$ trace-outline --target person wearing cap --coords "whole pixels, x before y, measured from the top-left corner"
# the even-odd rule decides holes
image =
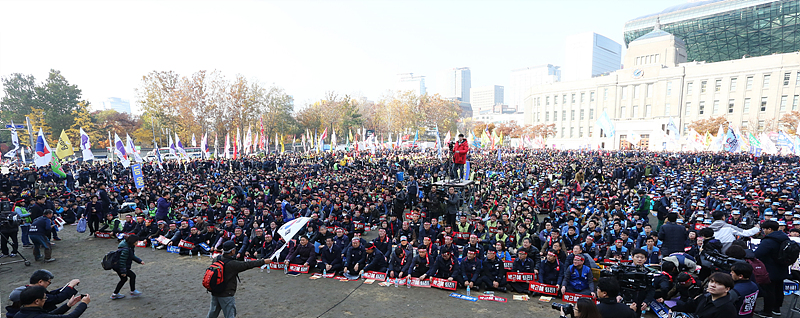
[[[246,261],[241,261],[234,259],[237,253],[236,244],[231,241],[227,241],[222,244],[223,254],[216,257],[213,262],[222,261],[223,265],[223,283],[226,287],[218,292],[212,292],[210,307],[207,318],[217,318],[221,310],[226,318],[235,317],[236,313],[235,300],[235,295],[238,284],[238,274],[246,270],[268,264],[272,261],[267,258],[262,260]]]
[[[463,286],[463,277],[460,273],[460,268],[458,260],[452,256],[450,251],[445,250],[437,257],[433,265],[426,274],[426,277],[434,277],[451,281],[455,280],[458,284]]]
[[[361,272],[370,271],[385,273],[387,269],[387,263],[386,256],[377,247],[374,243],[368,243],[365,247],[364,266]]]
[[[366,253],[365,248],[366,247],[362,246],[360,238],[353,238],[350,245],[345,249],[343,253],[345,273],[352,276],[358,275],[363,268],[365,263]]]
[[[486,256],[481,263],[481,269],[479,277],[476,283],[477,285],[486,290],[495,290],[503,292],[506,292],[506,278],[504,262],[497,258],[496,251],[492,246],[486,252]]]
[[[49,287],[55,277],[49,270],[40,269],[33,272],[29,279],[29,284],[18,287],[13,290],[9,293],[10,306],[5,307],[7,311],[5,317],[9,318],[13,318],[21,307],[20,297],[20,293],[28,287],[33,286],[40,286],[44,288]],[[42,307],[46,311],[52,311],[56,309],[60,303],[69,299],[79,292],[75,289],[80,282],[80,279],[72,279],[65,287],[47,292],[47,297]]]
[[[593,276],[591,270],[588,266],[584,266],[584,256],[580,255],[575,255],[572,264],[566,268],[557,285],[561,287],[561,294],[568,292],[595,296],[595,290],[593,280]]]
[[[667,222],[658,231],[658,238],[662,243],[661,247],[662,255],[669,255],[676,252],[683,252],[685,247],[685,243],[687,239],[687,232],[685,227],[676,223],[678,217],[678,213],[668,213],[666,220]]]
[[[387,278],[405,278],[409,273],[412,261],[411,260],[413,254],[410,254],[406,249],[402,248],[397,248],[392,252],[388,266]]]

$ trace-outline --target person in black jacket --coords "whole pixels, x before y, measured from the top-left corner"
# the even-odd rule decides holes
[[[461,266],[460,270],[464,287],[469,287],[477,291],[480,290],[479,285],[477,285],[478,278],[480,273],[482,269],[482,261],[477,258],[477,249],[471,247],[467,253],[467,257],[461,261],[460,266]]]
[[[788,266],[782,266],[778,264],[776,259],[779,253],[779,247],[784,241],[789,240],[788,236],[783,232],[778,230],[779,224],[774,221],[766,221],[760,226],[766,235],[761,241],[757,249],[754,251],[756,258],[762,261],[768,272],[770,277],[770,283],[761,285],[760,288],[764,295],[764,308],[762,312],[756,312],[756,315],[763,317],[770,317],[774,315],[779,315],[784,296],[783,291],[783,281],[789,276]]]
[[[402,248],[396,248],[392,254],[389,263],[388,267],[388,271],[387,278],[405,278],[409,273],[409,269],[411,264],[410,255],[414,255]]]
[[[310,268],[316,267],[316,256],[315,249],[313,245],[309,244],[309,239],[305,236],[300,236],[299,242],[290,252],[284,262],[288,269],[289,264],[301,264]]]
[[[603,318],[635,318],[636,316],[634,310],[624,304],[618,302],[618,297],[620,289],[618,281],[612,277],[603,277],[598,280],[596,291],[599,303],[597,307],[600,313]]]
[[[351,245],[346,248],[343,254],[344,256],[344,262],[345,274],[352,275],[354,276],[359,274],[362,269],[363,269],[366,255],[365,248],[362,246],[359,238],[353,238],[351,241]]]
[[[504,263],[496,257],[496,250],[491,246],[486,252],[486,257],[483,261],[480,276],[478,279],[477,285],[487,290],[491,289],[506,292],[506,277]]]
[[[717,272],[710,275],[708,279],[708,286],[705,293],[688,301],[685,303],[672,308],[674,311],[694,313],[697,318],[725,318],[736,317],[738,312],[736,311],[735,304],[736,298],[732,296],[729,292],[734,286],[734,281],[729,273]]]
[[[551,285],[557,285],[560,274],[561,266],[555,254],[551,251],[547,253],[546,258],[540,262],[535,270],[536,275],[537,274],[539,283]]]
[[[320,270],[325,273],[336,273],[340,272],[343,268],[342,252],[338,245],[334,245],[332,237],[328,237],[326,241],[324,246],[320,247],[320,253],[321,255],[320,260],[317,265]]]
[[[534,273],[536,265],[533,259],[527,257],[527,252],[523,250],[518,251],[517,259],[515,259],[513,264],[512,271],[516,272],[529,273]],[[521,282],[512,282],[508,284],[516,291],[522,293],[529,293],[529,287],[527,283]]]
[[[236,312],[234,295],[235,297],[238,281],[237,277],[240,272],[271,263],[270,259],[266,258],[262,260],[248,261],[239,261],[234,259],[237,253],[236,244],[232,241],[227,241],[222,244],[223,254],[217,257],[214,261],[220,260],[224,263],[223,272],[223,284],[225,284],[225,289],[220,292],[212,292],[212,296],[208,318],[217,318],[221,310],[224,312],[225,317],[234,317]]]
[[[55,277],[50,271],[41,269],[34,272],[29,279],[29,285],[21,286],[13,290],[9,295],[9,300],[13,303],[6,307],[6,318],[12,318],[19,311],[22,305],[20,298],[20,293],[28,287],[33,286],[49,287]],[[76,288],[80,281],[79,279],[73,279],[63,288],[53,290],[47,293],[47,298],[42,308],[46,312],[52,311],[56,309],[58,304],[67,300],[79,293]]]
[[[387,263],[385,255],[380,251],[374,243],[367,243],[365,250],[364,266],[360,273],[362,273],[365,271],[373,271],[378,272],[385,273],[387,269]]]
[[[47,298],[47,293],[45,287],[34,285],[27,288],[20,293],[20,297],[22,305],[19,312],[13,317],[26,318],[56,318],[60,317],[71,318],[75,318],[80,317],[87,307],[91,300],[90,295],[80,296],[73,296],[67,303],[52,311],[48,311],[43,308]],[[69,314],[64,314],[72,307],[76,308]]]
[[[458,284],[463,284],[462,277],[459,272],[459,265],[457,260],[453,257],[449,251],[443,251],[436,259],[435,263],[426,274],[420,277],[420,279],[424,279],[427,277],[434,277],[451,281],[455,280]]]
[[[417,277],[423,280],[427,273],[432,267],[435,260],[433,256],[428,253],[427,249],[421,248],[423,249],[418,249],[418,253],[413,259],[409,270],[412,277]]]
[[[669,255],[676,252],[683,252],[688,235],[685,227],[676,223],[677,217],[677,213],[669,213],[666,218],[667,222],[658,230],[658,239],[662,242],[661,249],[662,255]]]
[[[119,259],[117,265],[114,269],[120,279],[111,297],[112,300],[121,299],[125,297],[124,295],[118,294],[126,282],[130,279],[130,287],[132,297],[138,297],[142,293],[135,288],[136,274],[131,270],[132,262],[134,261],[142,265],[146,264],[141,259],[136,256],[134,250],[136,242],[140,239],[135,235],[130,235],[117,245],[120,252]]]

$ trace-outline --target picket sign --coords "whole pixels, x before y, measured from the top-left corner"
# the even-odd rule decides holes
[[[387,278],[385,273],[373,271],[367,271],[362,274],[362,278],[367,279],[371,279],[379,281],[386,281]]]
[[[179,244],[178,242],[178,247],[188,249],[193,249],[195,246],[195,244],[187,241],[185,240],[180,240]]]
[[[321,277],[326,278],[334,278],[335,274],[334,273],[330,273],[328,274],[320,274]]]
[[[407,281],[407,279],[405,278],[397,278],[399,279],[393,278],[389,278],[385,281],[388,283],[392,284],[396,284],[399,286],[405,286]]]
[[[471,301],[471,302],[475,302],[479,299],[478,298],[470,296],[468,296],[456,293],[451,293],[449,296],[454,298]]]
[[[171,241],[165,237],[166,236],[162,236],[164,235],[160,236],[156,239],[159,243],[163,245],[166,245]]]
[[[549,295],[557,296],[558,292],[558,290],[557,286],[553,285],[544,284],[536,282],[530,282],[529,286],[529,290],[531,291]]]
[[[507,281],[512,282],[527,282],[536,281],[537,279],[536,275],[535,273],[513,272],[508,272],[507,275]]]
[[[95,234],[97,238],[108,239],[110,239],[114,237],[110,234],[112,233],[104,232],[96,232]]]
[[[209,245],[205,243],[199,243],[198,246],[200,246],[204,251],[209,252],[210,250],[211,249]]]
[[[419,278],[413,277],[411,279],[411,286],[415,287],[430,288],[431,288],[431,283],[430,279],[420,280]]]
[[[571,303],[576,303],[578,299],[583,298],[588,298],[594,300],[594,299],[595,298],[590,295],[586,295],[571,293],[565,293],[562,298],[563,301]]]
[[[176,253],[176,254],[180,253],[180,248],[176,246],[168,246],[167,249],[168,252],[172,253]]]
[[[453,238],[456,239],[458,239],[469,240],[470,233],[466,232],[454,232],[453,234]]]
[[[146,246],[146,241],[142,240],[141,241],[137,241],[135,245],[137,246],[135,247],[146,247],[147,245]]]
[[[668,318],[670,317],[669,308],[665,305],[654,300],[650,302],[649,306],[657,316],[657,317],[662,318]]]
[[[282,262],[271,262],[269,265],[271,270],[281,270],[285,268],[285,264]]]
[[[433,277],[435,278],[431,278],[431,287],[433,287],[448,290],[455,291],[457,286],[457,282],[455,280],[451,281],[444,279],[437,278]]]
[[[478,297],[481,300],[493,301],[505,303],[507,302],[507,299],[505,298],[500,297],[492,295],[482,295]]]
[[[505,261],[504,259],[503,263],[505,269],[508,270],[512,270],[513,268],[513,260],[511,261]]]
[[[295,264],[290,264],[289,267],[288,271],[295,272],[304,273],[308,273],[309,269],[309,266],[307,265]]]

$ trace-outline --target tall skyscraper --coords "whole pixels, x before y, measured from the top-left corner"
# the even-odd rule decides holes
[[[437,82],[438,80],[438,93],[445,98],[456,98],[462,102],[470,103],[471,74],[469,67],[461,67],[457,68],[454,68],[439,72]]]
[[[588,79],[603,74],[618,70],[620,69],[621,57],[621,45],[610,39],[601,35],[592,32],[588,32],[569,36],[566,40],[565,51],[565,60],[562,72],[562,81],[570,81]]]
[[[504,101],[504,87],[497,85],[491,85],[493,86],[477,87],[470,89],[470,97],[473,115],[492,113],[495,105],[502,105]]]
[[[545,84],[554,83],[560,81],[561,75],[560,67],[549,64],[512,70],[511,73],[507,104],[513,109],[522,110],[523,102],[532,86],[537,86]]]
[[[418,96],[426,94],[425,80],[425,76],[414,76],[413,73],[402,73],[398,74],[398,78],[396,88],[400,91],[407,91],[412,90]]]
[[[116,97],[110,97],[102,102],[103,110],[115,110],[120,113],[131,113],[131,108],[129,100]]]

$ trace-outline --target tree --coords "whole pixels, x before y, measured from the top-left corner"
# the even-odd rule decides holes
[[[45,136],[52,136],[53,129],[51,127],[45,119],[44,111],[38,108],[31,107],[31,112],[28,116],[30,121],[32,132],[35,136],[40,128],[41,128]],[[54,139],[51,137],[45,137],[49,139]],[[50,142],[51,140],[47,140]]]
[[[81,90],[75,85],[70,84],[63,75],[59,71],[51,69],[48,77],[42,85],[35,87],[36,96],[38,106],[43,110],[44,120],[52,127],[53,131],[59,132],[72,126],[74,121],[73,112],[78,106],[81,95]]]
[[[38,106],[38,101],[36,97],[36,83],[35,78],[31,75],[27,75],[19,73],[14,73],[9,76],[2,79],[2,83],[4,88],[4,95],[0,101],[0,118],[5,122],[25,123],[25,115],[32,113],[31,108]]]
[[[551,137],[555,136],[557,132],[556,125],[554,124],[538,124],[531,127],[529,133],[536,137],[541,137],[545,139]]]
[[[709,118],[696,120],[688,124],[688,129],[694,129],[698,134],[703,135],[707,132],[714,135],[718,132],[720,126],[723,126],[724,131],[728,127],[729,123],[727,119],[722,116],[717,117],[711,117]]]
[[[94,122],[92,117],[88,110],[90,106],[89,101],[80,101],[72,114],[74,121],[72,126],[68,129],[66,131],[74,146],[80,144],[80,128],[83,128],[89,137],[93,147],[97,146],[96,142],[105,137],[105,135],[99,130]]]
[[[798,128],[798,124],[800,124],[800,111],[792,111],[787,113],[782,116],[778,122],[778,127],[784,129],[786,133],[790,134],[797,134]]]

